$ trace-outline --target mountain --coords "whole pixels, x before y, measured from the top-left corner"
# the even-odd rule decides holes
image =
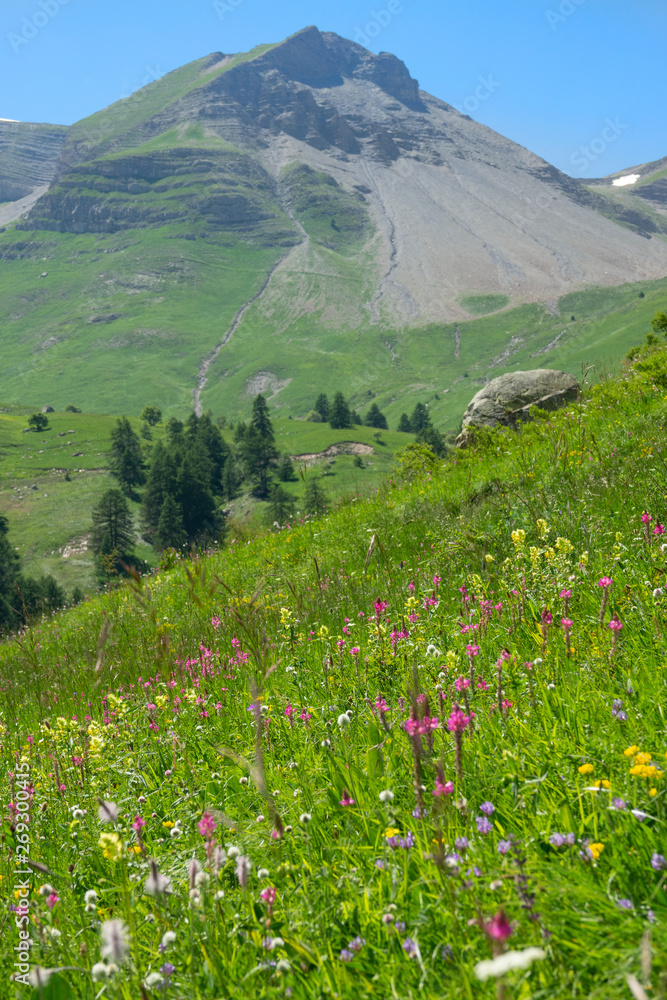
[[[556,338],[561,347],[571,334],[551,328],[561,297],[592,287],[659,281],[667,275],[667,245],[653,216],[563,174],[538,157],[421,90],[400,60],[311,27],[277,45],[263,45],[243,55],[213,54],[181,68],[66,130],[48,189],[17,223],[0,236],[0,310],[0,397],[12,402],[38,390],[57,405],[82,400],[96,409],[140,408],[147,393],[169,411],[194,403],[230,413],[245,411],[248,397],[261,388],[295,412],[308,411],[313,388],[330,388],[332,378],[359,403],[369,394],[399,408],[398,393],[447,391],[468,373],[483,381],[490,368],[518,361],[517,343],[540,353]],[[506,340],[483,339],[471,317],[496,312]],[[475,344],[471,355],[461,351],[461,340]],[[424,366],[424,343],[436,356]]]
[[[39,196],[45,193],[55,176],[57,163],[67,132],[67,127],[0,120],[0,225],[4,225],[19,217],[31,208]]]
[[[659,160],[643,164],[617,172],[604,178],[583,182],[591,192],[604,198],[616,210],[628,211],[643,218],[645,227],[650,228],[655,232],[667,233],[667,156]]]

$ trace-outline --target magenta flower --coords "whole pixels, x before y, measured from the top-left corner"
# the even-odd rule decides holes
[[[146,822],[140,815],[136,815],[132,824],[132,828],[135,832],[140,833],[142,829],[146,824]]]
[[[453,709],[447,722],[449,731],[454,733],[459,732],[463,732],[469,724],[474,716],[474,712],[471,712],[470,716],[466,716],[462,710],[458,708],[457,709]]]
[[[378,617],[388,608],[388,603],[378,598],[374,603],[373,607]]]
[[[212,627],[217,631],[220,628],[221,622],[220,618],[216,616],[213,616],[211,620]]]
[[[436,797],[443,797],[452,794],[454,790],[454,786],[452,781],[450,781],[443,783],[440,778],[436,778],[436,787],[432,794]]]
[[[421,735],[425,735],[439,728],[439,719],[436,717],[432,717],[425,716],[422,720],[411,718],[404,723],[404,727],[410,736]]]
[[[49,895],[46,901],[49,909],[53,909],[56,904],[60,902],[60,899],[55,891],[49,894]]]
[[[572,629],[573,625],[573,621],[567,618],[562,618],[561,623],[562,627],[568,632]]]
[[[663,535],[662,534],[666,531],[665,527],[660,524],[657,524],[655,528],[653,530],[653,534],[657,536]]]
[[[572,591],[570,590],[565,589],[565,590],[560,591],[559,596],[564,599],[569,599],[572,595]]]
[[[476,657],[480,651],[480,647],[477,645],[468,643],[466,646],[466,654],[470,657]]]
[[[460,677],[455,681],[455,687],[457,691],[462,691],[467,689],[470,685],[470,681],[468,678]]]
[[[360,652],[360,648],[355,646],[350,649],[350,654],[355,657],[359,656]]]
[[[486,933],[494,940],[504,942],[513,934],[512,927],[503,911],[499,911],[486,925]]]
[[[598,582],[600,587],[605,589],[610,587],[614,581],[610,578],[606,576],[601,578]]]
[[[344,788],[342,793],[342,797],[340,801],[340,805],[344,807],[351,806],[355,804],[355,800],[349,795],[348,791]]]
[[[647,524],[648,524],[653,520],[652,516],[645,511],[645,512],[642,513],[641,518],[642,523]]]
[[[614,633],[618,633],[623,627],[623,625],[619,619],[615,617],[608,623],[608,628],[612,630]]]
[[[218,825],[212,814],[205,810],[198,823],[198,830],[201,836],[208,840],[212,838],[216,830]]]

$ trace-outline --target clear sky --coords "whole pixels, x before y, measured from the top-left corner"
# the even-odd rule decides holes
[[[310,24],[356,39],[373,51],[390,51],[402,58],[422,88],[458,107],[574,176],[596,177],[667,155],[667,112],[664,53],[667,36],[667,0],[393,0],[54,0],[0,0],[0,118],[69,124],[109,104],[176,67],[213,51],[243,52],[262,42],[277,41]]]

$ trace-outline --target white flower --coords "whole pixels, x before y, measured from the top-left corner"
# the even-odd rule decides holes
[[[164,949],[168,948],[171,944],[175,943],[177,939],[177,935],[172,931],[166,931],[162,938],[161,945]]]
[[[227,858],[232,859],[238,858],[241,853],[240,849],[234,845],[232,845],[227,848]]]
[[[195,877],[195,887],[202,887],[208,885],[210,878],[209,874],[201,870]]]
[[[300,822],[304,825],[306,825],[311,822],[312,818],[311,814],[307,813],[302,813],[300,816]]]
[[[246,856],[241,855],[237,859],[235,872],[240,885],[243,890],[246,890],[249,875],[252,867],[250,859]]]
[[[101,823],[110,823],[115,824],[118,820],[119,811],[117,806],[115,803],[108,801],[100,801],[98,811],[98,816]]]
[[[170,838],[175,839],[182,834],[182,830],[176,825],[170,830]]]
[[[93,965],[91,972],[93,981],[99,981],[107,979],[109,975],[109,968],[105,963],[100,962]]]
[[[436,657],[442,656],[441,650],[438,650],[436,646],[430,643],[427,647],[427,656],[431,656]]]
[[[123,921],[116,919],[103,922],[101,929],[101,938],[102,942],[100,950],[100,954],[104,958],[110,959],[117,964],[122,964],[127,957],[129,949],[127,934],[127,929]]]
[[[72,815],[74,819],[79,819],[84,818],[85,814],[83,810],[77,808],[72,811]]]
[[[260,823],[264,822],[265,818],[263,814],[258,814],[256,818],[256,823]]]
[[[92,904],[96,903],[98,897],[98,893],[93,889],[86,891],[84,896],[84,900],[85,904]]]
[[[243,776],[239,778],[239,783],[242,785],[247,785],[248,783],[248,778],[244,776]]]
[[[279,972],[289,972],[291,968],[291,965],[288,959],[281,959],[277,962],[276,969]]]
[[[257,871],[257,876],[259,880],[265,879],[269,877],[269,873],[268,869],[264,868],[262,868]]]
[[[381,802],[386,803],[392,801],[394,798],[394,793],[390,790],[386,789],[379,793],[379,798]]]
[[[544,958],[546,954],[542,948],[530,947],[522,951],[509,951],[491,960],[485,960],[478,963],[474,968],[475,974],[479,980],[484,981],[491,977],[499,977],[514,969],[526,969],[536,960]]]
[[[147,975],[144,981],[144,986],[149,989],[150,989],[162,983],[163,976],[158,972],[152,972]]]
[[[54,927],[49,927],[48,932],[51,938],[56,941],[60,939],[62,935],[61,931]]]
[[[351,717],[349,711],[338,716],[337,723],[340,728],[344,728],[348,726],[351,721]]]
[[[215,894],[215,899],[219,901],[223,899],[225,895],[224,891],[220,890],[218,890]]]
[[[161,894],[169,894],[172,890],[172,886],[170,880],[159,872],[156,862],[151,859],[150,864],[150,873],[145,882],[144,891],[147,895],[153,896],[157,896]]]
[[[144,919],[145,922],[150,923],[154,922],[155,920],[155,916],[151,913],[147,913]]]
[[[41,886],[39,890],[39,894],[44,897],[49,896],[55,892],[54,888],[48,883]]]
[[[47,969],[36,965],[29,975],[29,980],[31,985],[39,990],[41,995],[42,988],[47,985],[53,973],[53,969]]]

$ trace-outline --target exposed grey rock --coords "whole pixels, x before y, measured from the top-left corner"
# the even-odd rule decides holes
[[[51,413],[55,412],[53,407],[49,406],[51,405],[47,405],[42,408],[41,412],[45,414],[47,413]]]
[[[554,410],[578,398],[580,387],[576,379],[568,373],[547,369],[537,369],[530,371],[517,371],[503,375],[492,380],[473,397],[463,416],[462,431],[456,443],[460,447],[465,446],[470,440],[469,427],[491,428],[502,425],[511,427],[522,421],[530,419],[530,409],[533,405],[544,410]]]

